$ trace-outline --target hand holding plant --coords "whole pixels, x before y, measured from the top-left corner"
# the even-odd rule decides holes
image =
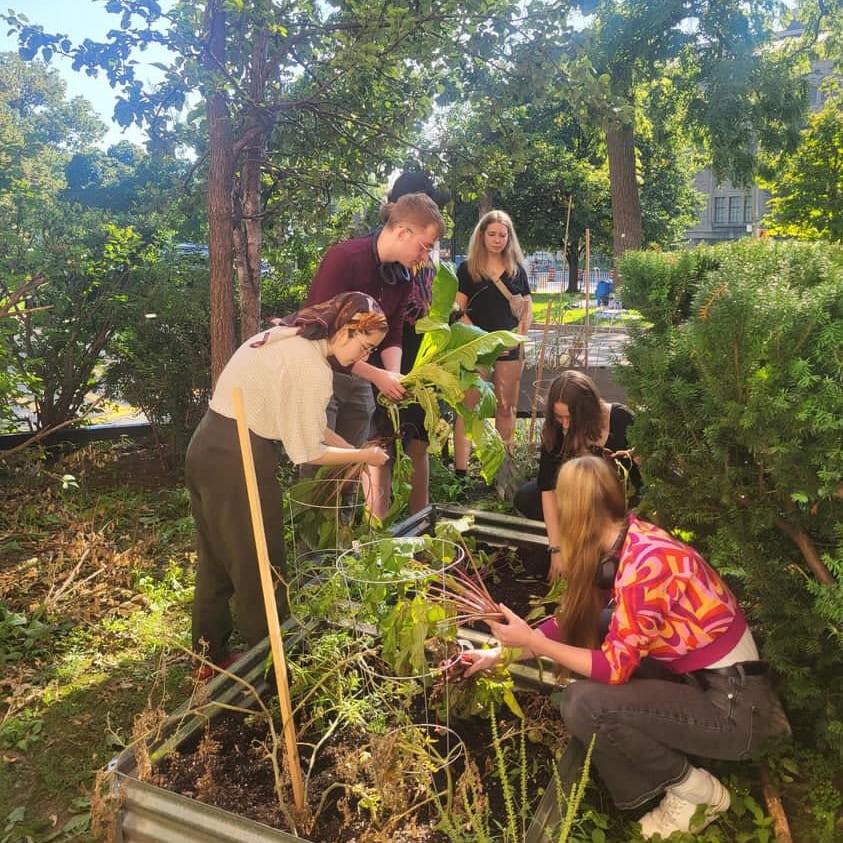
[[[474,649],[465,651],[462,655],[462,660],[469,665],[464,672],[464,676],[467,678],[479,672],[492,670],[501,662],[502,650],[500,646],[484,649]]]
[[[524,620],[503,604],[498,604],[501,613],[504,617],[505,623],[489,621],[489,626],[494,637],[505,647],[513,647],[525,650],[532,650],[531,644],[537,632]]]

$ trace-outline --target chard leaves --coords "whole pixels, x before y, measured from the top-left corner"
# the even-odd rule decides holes
[[[465,421],[466,436],[474,442],[481,465],[481,475],[488,484],[492,481],[504,458],[504,445],[493,423],[496,405],[493,386],[483,378],[480,368],[489,369],[503,351],[523,341],[523,337],[510,331],[486,332],[477,327],[459,322],[449,325],[448,320],[458,287],[457,279],[450,264],[441,263],[434,278],[432,302],[428,315],[416,323],[416,331],[424,334],[414,366],[401,380],[410,395],[407,403],[418,402],[425,411],[425,427],[430,440],[430,450],[438,452],[449,433],[441,420],[438,398],[449,404]],[[475,410],[464,404],[465,393],[471,389],[479,390],[480,399]]]

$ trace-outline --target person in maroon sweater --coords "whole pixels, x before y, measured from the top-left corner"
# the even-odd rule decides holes
[[[386,315],[389,327],[381,346],[369,361],[361,360],[348,369],[334,362],[334,393],[328,408],[328,427],[349,443],[358,448],[367,439],[374,408],[373,383],[379,392],[394,400],[399,400],[407,394],[400,382],[403,328],[406,305],[411,288],[410,270],[415,265],[426,261],[437,240],[444,234],[445,226],[436,203],[422,192],[402,196],[396,202],[387,203],[380,211],[384,228],[370,235],[338,243],[327,251],[314,277],[305,304],[310,306],[327,300],[342,292],[361,291],[373,297]]]
[[[429,462],[428,453],[429,441],[425,426],[425,414],[418,402],[399,408],[400,435],[405,453],[410,457],[412,468],[410,479],[409,511],[412,515],[429,504]],[[432,289],[439,255],[435,253],[429,258],[410,269],[410,290],[406,304],[403,331],[401,371],[405,375],[413,367],[424,335],[416,332],[416,323],[428,314],[432,300]],[[450,200],[450,193],[437,189],[426,174],[416,169],[401,173],[388,194],[387,202],[397,202],[402,196],[412,193],[424,193],[432,199],[440,209]],[[383,466],[369,469],[373,487],[370,499],[373,514],[382,520],[390,508],[392,464],[395,459],[395,448],[387,446],[391,461]],[[389,444],[395,438],[387,408],[376,407],[369,437]]]

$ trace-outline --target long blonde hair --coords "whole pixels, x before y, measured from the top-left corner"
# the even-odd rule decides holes
[[[588,455],[574,458],[563,464],[559,471],[556,488],[559,519],[560,551],[561,562],[567,577],[568,586],[557,613],[557,620],[563,642],[578,646],[593,648],[597,646],[598,621],[605,599],[596,581],[599,564],[603,555],[602,542],[608,527],[626,517],[626,502],[623,489],[614,470],[608,461],[599,457]]]
[[[485,246],[484,235],[486,230],[490,224],[497,223],[504,225],[507,229],[508,233],[507,243],[502,255],[507,268],[507,274],[513,276],[517,273],[519,266],[523,266],[524,258],[511,218],[506,212],[499,210],[493,210],[486,213],[479,221],[470,238],[466,262],[469,274],[473,281],[478,282],[485,273],[488,254]]]

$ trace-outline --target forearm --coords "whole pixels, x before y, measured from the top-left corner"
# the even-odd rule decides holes
[[[591,677],[592,667],[592,651],[586,648],[578,647],[552,640],[536,630],[531,639],[528,649],[537,657],[546,657],[573,672],[587,678]]]
[[[552,640],[536,629],[528,630],[525,625],[523,633],[519,635],[520,641],[519,646],[501,644],[489,649],[472,651],[470,655],[472,665],[466,675],[471,675],[479,671],[488,670],[498,665],[506,666],[514,661],[545,657],[582,676],[590,677],[592,669],[592,650],[565,644]],[[508,637],[509,627],[498,627],[497,632],[500,637]]]
[[[349,449],[354,447],[353,445],[339,435],[334,431],[328,428],[326,428],[323,438],[325,444],[336,448]]]
[[[561,567],[561,558],[558,550],[560,537],[558,518],[558,509],[555,490],[541,491],[541,502],[547,534],[551,571],[553,577],[564,574]]]
[[[379,371],[378,367],[373,366],[364,360],[359,360],[351,367],[351,372],[355,375],[371,382],[374,383]]]
[[[549,546],[558,546],[559,538],[558,509],[556,499],[556,495],[554,490],[546,490],[540,492],[541,496],[541,503]]]
[[[394,372],[400,372],[402,359],[402,348],[399,346],[391,346],[381,350],[381,357],[385,369]]]
[[[364,455],[364,449],[348,447],[339,447],[327,445],[321,455],[313,460],[309,460],[307,464],[318,465],[345,465],[366,462]]]

